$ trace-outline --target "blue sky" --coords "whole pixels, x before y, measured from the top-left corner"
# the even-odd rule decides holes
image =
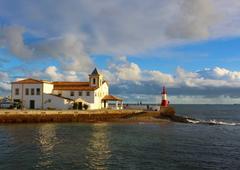
[[[128,55],[128,61],[136,63],[143,69],[153,69],[158,70],[169,73],[174,73],[176,68],[176,67],[180,66],[190,71],[195,71],[200,70],[204,68],[210,68],[218,66],[226,68],[232,70],[238,70],[239,66],[238,61],[240,61],[240,53],[238,49],[240,42],[240,37],[233,38],[229,38],[198,42],[194,43],[155,50],[146,54],[132,55]],[[97,64],[98,67],[102,68],[106,68],[106,64],[112,56],[108,55],[102,55],[91,55]]]
[[[240,70],[239,66],[240,54],[239,50],[240,38],[240,4],[238,0],[227,1],[202,0],[191,1],[185,0],[154,0],[144,1],[134,0],[130,2],[126,0],[105,0],[101,2],[94,0],[80,0],[76,1],[58,0],[49,1],[45,0],[38,2],[31,0],[26,1],[8,0],[0,0],[0,96],[8,95],[10,90],[10,82],[19,78],[28,77],[51,80],[80,81],[87,81],[87,76],[96,66],[111,83],[111,93],[123,97],[126,101],[133,102],[140,100],[147,102],[157,102],[162,85],[167,85],[171,103],[236,103],[240,102]]]

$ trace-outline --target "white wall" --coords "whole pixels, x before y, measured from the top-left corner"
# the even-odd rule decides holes
[[[79,96],[79,91],[74,91],[74,96],[70,95],[71,91],[64,91],[54,90],[53,92],[53,84],[44,83],[42,84],[12,84],[12,95],[13,99],[18,99],[22,101],[25,108],[30,108],[30,100],[34,100],[35,102],[35,107],[36,109],[40,109],[50,107],[60,109],[67,109],[69,108],[69,104],[66,99],[50,95],[47,94],[49,94],[53,93],[54,94],[59,94],[59,92],[61,92],[63,97],[69,98],[74,100],[80,98],[89,103],[90,105],[89,109],[100,109],[104,106],[101,102],[101,101],[104,96],[109,94],[109,88],[107,83],[105,82],[104,84],[94,91],[89,91],[91,96],[87,96],[87,91],[82,91],[82,96]],[[19,95],[15,95],[15,89],[19,87]],[[29,87],[29,95],[25,95],[25,89]],[[51,100],[52,102],[48,104],[43,103],[48,99],[52,99]],[[40,95],[37,95],[36,90],[38,88],[40,88]],[[34,88],[34,95],[31,95],[31,89]],[[47,98],[45,98],[47,95]]]
[[[104,107],[103,103],[101,102],[103,97],[107,95],[109,95],[109,88],[107,83],[106,82],[96,90],[94,96],[94,105],[92,105],[91,109],[100,109]]]
[[[44,101],[43,99],[44,103],[43,101],[44,105],[44,109],[52,109],[65,110],[72,109],[73,105],[73,102],[63,98],[51,95],[52,94],[44,94]]]
[[[49,83],[44,83],[43,86],[43,93],[47,94],[51,94],[53,91],[54,85]]]
[[[12,92],[11,90],[12,94],[11,94],[13,99],[17,99],[21,100],[22,98],[22,84],[12,84]],[[15,89],[18,88],[19,90],[19,95],[15,95]]]
[[[87,91],[80,91],[82,92],[82,96],[79,96],[79,91],[72,91],[74,92],[74,96],[72,96],[70,95],[71,91],[69,90],[59,91],[61,90],[54,90],[53,93],[54,94],[58,95],[57,94],[61,93],[63,97],[69,98],[75,100],[79,98],[80,98],[89,103],[90,105],[89,109],[101,109],[103,107],[103,103],[102,105],[101,101],[104,96],[109,94],[109,88],[107,83],[105,82],[104,84],[94,91],[88,91],[90,92],[90,96],[88,96],[86,95]]]
[[[62,91],[62,96],[68,98],[75,100],[79,98],[83,99],[84,100],[89,103],[94,103],[94,91],[88,91],[90,92],[90,96],[88,96],[86,95],[87,91],[80,91],[82,92],[82,96],[79,96],[79,91],[74,91],[74,96],[72,96],[70,95],[71,91],[69,90],[64,90],[66,91]],[[59,91],[59,89],[57,93],[57,91],[54,91],[54,94],[58,94]]]
[[[43,105],[43,93],[48,93],[46,94],[52,93],[53,88],[53,84],[45,83],[41,84],[12,84],[12,96],[13,100],[16,99],[18,99],[22,101],[24,108],[30,108],[30,100],[34,100],[35,102],[35,108],[38,109],[42,109]],[[19,95],[15,95],[15,89],[18,88],[19,88]],[[37,95],[37,88],[41,89],[40,90],[40,95]],[[26,95],[26,91],[27,87],[29,89],[29,93],[30,94]],[[34,95],[31,95],[31,89],[34,89]]]
[[[42,84],[12,84],[12,94],[13,100],[16,99],[18,99],[22,101],[24,107],[26,108],[30,108],[30,100],[34,100],[35,102],[35,108],[37,109],[41,109],[42,107]],[[15,95],[15,89],[18,88],[19,88],[19,95]],[[25,91],[28,87],[29,91],[29,93],[30,94],[26,95]],[[40,90],[40,95],[37,95],[37,88],[41,89]],[[31,89],[34,89],[34,95],[31,95]]]

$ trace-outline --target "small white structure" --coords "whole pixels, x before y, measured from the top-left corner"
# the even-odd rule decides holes
[[[108,83],[104,80],[102,75],[98,73],[96,67],[93,72],[89,76],[89,82],[68,82],[64,81],[52,82],[41,80],[32,79],[30,78],[14,82],[12,82],[12,88],[11,92],[12,100],[16,102],[21,102],[24,108],[35,109],[77,109],[81,110],[86,109],[99,109],[108,107],[108,100],[105,99],[109,96],[109,87]],[[119,100],[117,101],[123,101],[116,97],[114,98]],[[120,109],[121,107],[117,106],[116,108]]]
[[[106,95],[102,100],[102,102],[104,106],[104,108],[109,108],[109,103],[107,102],[115,102],[115,107],[110,107],[113,109],[118,109],[116,110],[121,109],[123,109],[123,100],[120,98],[110,95]]]

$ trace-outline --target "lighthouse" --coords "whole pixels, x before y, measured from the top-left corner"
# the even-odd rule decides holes
[[[162,96],[161,107],[168,107],[169,101],[167,99],[167,92],[165,86],[163,86],[162,93],[161,92]]]

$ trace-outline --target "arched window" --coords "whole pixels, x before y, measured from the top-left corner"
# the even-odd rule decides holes
[[[93,78],[93,84],[96,84],[96,80],[97,79]]]

